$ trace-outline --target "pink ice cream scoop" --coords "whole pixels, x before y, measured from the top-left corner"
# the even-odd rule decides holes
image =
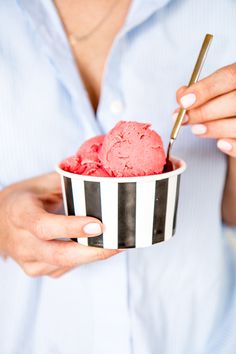
[[[103,166],[111,176],[120,177],[126,177],[152,175],[162,173],[166,158],[161,138],[155,131],[150,129],[150,124],[127,121],[120,121],[105,137],[102,146],[98,155],[101,161]]]
[[[101,136],[96,136],[89,139],[84,142],[80,147],[76,154],[77,155],[81,155],[84,160],[88,160],[88,162],[92,162],[99,161],[98,158],[98,153],[100,150],[102,146],[104,139],[105,136],[103,135],[99,135]]]
[[[97,136],[85,141],[77,152],[75,156],[70,157],[62,162],[60,166],[63,170],[74,173],[102,177],[126,177],[152,175],[162,173],[166,158],[161,137],[155,131],[150,129],[150,124],[142,123],[131,121],[121,121],[105,136]]]
[[[104,140],[104,136],[96,136],[86,141],[82,144],[80,148],[77,152],[75,156],[70,157],[63,161],[60,166],[63,170],[74,173],[79,174],[105,177],[109,176],[102,166],[100,161],[98,157],[98,154],[101,148],[103,140]]]
[[[83,170],[83,169],[81,166],[81,161],[79,157],[75,156],[71,156],[67,158],[60,163],[60,168],[64,170],[65,171],[77,174],[82,174]]]

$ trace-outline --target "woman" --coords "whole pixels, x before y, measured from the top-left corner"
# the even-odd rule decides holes
[[[222,219],[231,226],[236,224],[235,206],[236,196],[236,115],[235,94],[236,84],[235,43],[236,4],[229,0],[206,1],[180,0],[104,0],[88,1],[12,0],[0,2],[0,79],[1,168],[0,177],[0,250],[3,256],[0,262],[0,352],[6,354],[52,354],[130,353],[155,354],[234,353],[236,345],[233,330],[236,325],[235,253],[222,231]],[[215,38],[205,66],[204,75],[212,74],[190,88],[182,87],[177,93],[178,103],[188,109],[186,122],[176,142],[174,153],[188,162],[188,169],[182,180],[178,227],[176,237],[169,242],[145,249],[120,252],[83,247],[76,243],[59,241],[59,237],[92,236],[102,233],[103,224],[93,218],[68,217],[56,214],[61,204],[59,178],[51,171],[56,163],[74,152],[83,141],[91,136],[107,132],[119,119],[150,121],[167,144],[172,124],[171,115],[176,106],[175,91],[188,80],[205,32],[213,33]]]

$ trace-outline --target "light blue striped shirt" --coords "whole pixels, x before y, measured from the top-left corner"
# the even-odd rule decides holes
[[[217,150],[215,141],[193,137],[188,127],[182,129],[173,152],[187,161],[188,168],[182,179],[176,236],[171,241],[144,249],[127,251],[106,261],[83,266],[56,280],[47,278],[29,279],[14,262],[0,260],[0,353],[9,354],[236,354],[236,270],[234,244],[234,235],[229,239],[222,234],[221,215],[221,201],[226,169],[225,157]],[[179,86],[187,83],[203,37],[206,32],[214,33],[215,37],[202,75],[207,75],[222,66],[235,61],[236,1],[230,0],[134,0],[125,23],[115,40],[106,65],[101,96],[96,118],[75,64],[65,35],[52,1],[48,0],[0,0],[0,185],[4,187],[16,181],[51,171],[54,165],[63,158],[73,153],[84,139],[108,131],[119,119],[150,121],[161,135],[166,146],[172,124],[171,115],[176,106],[175,91]]]

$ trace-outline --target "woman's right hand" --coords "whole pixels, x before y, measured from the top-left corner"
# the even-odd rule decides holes
[[[100,221],[91,217],[65,216],[56,214],[61,208],[62,202],[59,176],[55,173],[38,177],[9,186],[0,192],[0,253],[4,256],[13,258],[29,276],[36,276],[47,275],[52,277],[56,277],[60,276],[69,270],[80,265],[99,260],[104,260],[118,253],[118,250],[108,250],[92,247],[84,246],[72,241],[68,241],[58,240],[58,238],[72,238],[96,236],[102,233],[102,225]]]

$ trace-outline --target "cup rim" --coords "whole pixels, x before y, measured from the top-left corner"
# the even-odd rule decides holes
[[[144,176],[130,177],[101,177],[85,175],[81,175],[69,172],[63,170],[57,165],[55,169],[57,173],[58,173],[62,176],[74,179],[92,182],[110,182],[123,183],[151,181],[155,180],[156,181],[165,179],[182,174],[185,170],[187,166],[185,162],[177,157],[173,157],[171,158],[172,162],[177,162],[181,165],[179,167],[173,171],[160,174]]]

